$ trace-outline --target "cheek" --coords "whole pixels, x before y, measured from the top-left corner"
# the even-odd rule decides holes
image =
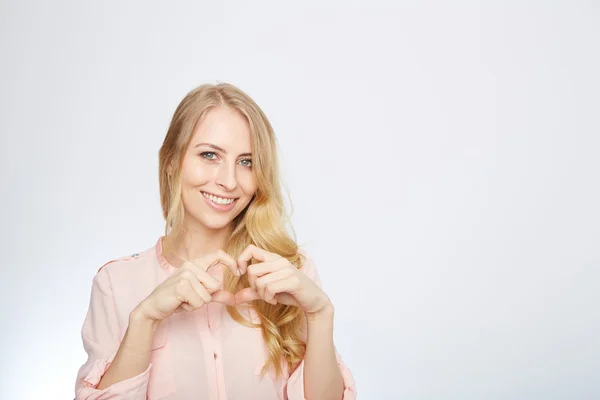
[[[203,184],[210,180],[214,170],[199,162],[197,163],[189,163],[188,165],[184,165],[183,174],[183,180],[184,184],[195,186]]]
[[[257,184],[255,179],[252,173],[248,173],[240,176],[238,180],[238,183],[242,191],[245,195],[250,196],[254,195],[257,189]]]

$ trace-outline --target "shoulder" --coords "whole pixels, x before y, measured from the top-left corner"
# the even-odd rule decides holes
[[[150,270],[156,268],[157,262],[154,247],[140,252],[133,253],[112,259],[104,263],[98,270],[94,279],[103,281],[110,280],[113,284],[115,280],[129,279],[137,277],[142,278],[149,275]]]
[[[163,280],[168,276],[163,272],[158,262],[155,247],[154,247],[138,253],[133,253],[107,261],[100,267],[93,280],[93,286],[107,296],[112,297],[117,311],[123,318],[127,317],[129,312],[159,284]]]
[[[108,265],[116,263],[120,264],[121,266],[124,265],[128,264],[128,261],[134,260],[140,257],[140,253],[136,253],[126,256],[119,257],[111,260],[105,263],[97,270],[98,274],[101,270],[105,269]],[[116,267],[114,266],[108,269],[113,269]]]

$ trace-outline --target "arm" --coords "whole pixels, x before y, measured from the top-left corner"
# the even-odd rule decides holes
[[[306,350],[304,360],[304,383],[305,397],[308,399],[327,399],[338,400],[343,398],[344,388],[344,384],[341,372],[337,361],[333,339],[333,325],[334,315],[333,306],[330,305],[317,315],[307,315],[307,337]]]
[[[323,290],[314,264],[304,251],[299,250],[304,259],[300,270],[286,259],[274,253],[270,253],[253,245],[249,245],[238,257],[238,264],[243,273],[247,273],[250,289],[254,293],[247,297],[254,299],[262,299],[268,303],[294,305],[302,308],[306,317],[305,335],[306,347],[304,358],[286,382],[285,391],[289,400],[339,399],[348,400],[356,400],[356,391],[353,377],[349,370],[343,363],[333,344],[333,307],[330,300]],[[259,260],[257,264],[247,265],[251,259]]]
[[[100,390],[117,383],[141,374],[149,368],[152,342],[155,333],[158,327],[158,322],[149,320],[143,317],[140,313],[138,309],[134,309],[130,315],[128,328],[121,343],[112,363],[103,376],[97,387]]]
[[[141,350],[146,342],[153,327],[140,323],[134,317],[122,344],[119,336],[120,326],[115,307],[114,298],[108,272],[102,268],[94,278],[91,291],[90,302],[81,333],[84,348],[88,356],[86,363],[82,365],[78,372],[75,388],[76,400],[99,400],[125,398],[133,400],[145,400],[149,381],[150,367],[147,359],[149,355],[133,357],[130,353]],[[139,343],[137,349],[130,346],[134,343]],[[126,360],[130,357],[136,361]]]
[[[149,394],[158,398],[174,392],[174,383],[162,374],[153,375],[153,382],[149,385],[152,355],[156,339],[164,345],[165,335],[160,334],[160,324],[178,310],[194,311],[211,301],[211,294],[220,290],[220,282],[205,271],[217,261],[229,267],[233,273],[237,273],[237,265],[234,259],[221,251],[192,262],[186,262],[174,273],[156,287],[150,295],[136,306],[129,314],[127,330],[121,339],[118,335],[121,330],[115,306],[115,300],[109,274],[106,269],[101,269],[94,278],[90,305],[82,331],[84,347],[88,355],[88,360],[79,370],[76,385],[76,400],[146,400],[148,390],[156,392]]]

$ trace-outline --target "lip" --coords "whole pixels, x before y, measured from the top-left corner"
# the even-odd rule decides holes
[[[215,211],[226,212],[230,211],[235,207],[237,200],[237,198],[233,198],[234,200],[232,203],[224,205],[225,204],[218,204],[213,202],[208,198],[201,192],[200,194],[210,207],[211,206]],[[207,194],[209,193],[207,192],[203,192]]]
[[[230,197],[217,194],[205,191],[201,191],[201,193],[204,193],[212,195],[216,197],[227,199],[230,199],[237,200],[237,197]]]

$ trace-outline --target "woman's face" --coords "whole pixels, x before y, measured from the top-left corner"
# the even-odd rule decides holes
[[[182,198],[185,211],[186,224],[193,225],[199,224],[209,229],[217,230],[227,227],[238,214],[248,205],[257,189],[256,181],[252,168],[250,128],[245,116],[234,110],[222,106],[210,109],[197,126],[183,160],[182,171]]]

